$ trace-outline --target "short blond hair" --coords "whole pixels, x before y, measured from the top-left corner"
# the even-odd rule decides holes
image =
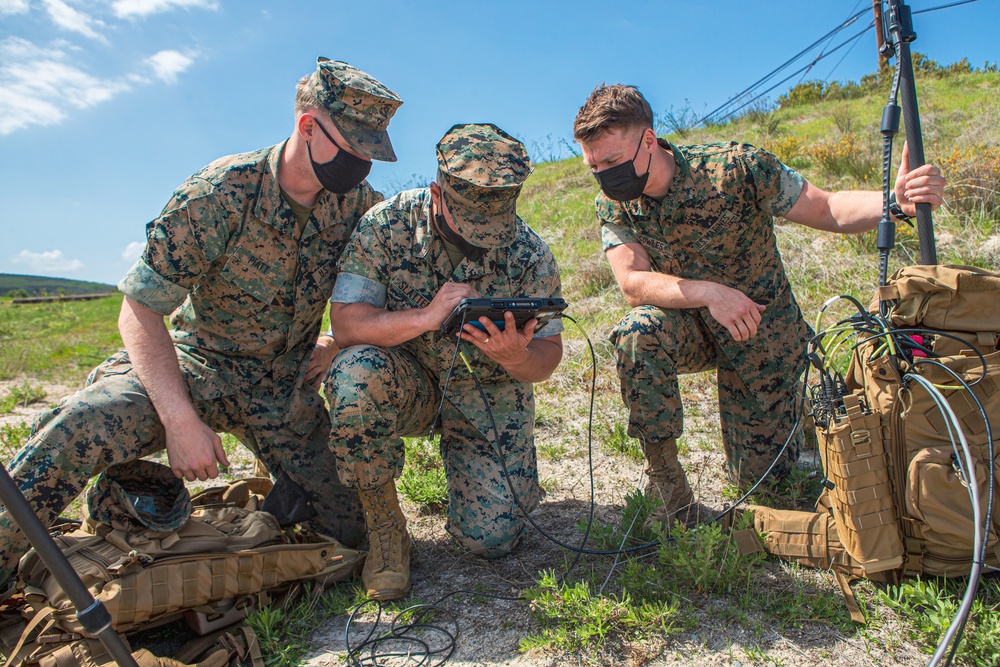
[[[574,122],[574,138],[580,142],[590,141],[613,129],[637,130],[653,129],[653,114],[650,106],[636,86],[617,84],[609,85],[599,84],[590,95],[579,111]]]
[[[322,106],[317,99],[313,88],[309,85],[312,74],[301,77],[296,86],[296,91],[294,111],[296,117],[307,112],[314,112],[323,111]]]

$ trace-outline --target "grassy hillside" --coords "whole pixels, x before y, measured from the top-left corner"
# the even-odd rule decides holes
[[[0,274],[0,296],[50,296],[66,294],[94,294],[114,291],[116,287],[107,284],[49,277],[11,274]]]

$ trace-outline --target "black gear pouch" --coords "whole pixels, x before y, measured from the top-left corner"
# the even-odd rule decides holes
[[[280,526],[284,528],[307,521],[315,517],[317,513],[309,501],[307,494],[301,486],[290,478],[286,472],[282,470],[277,477],[273,487],[264,500],[260,509],[273,515],[277,520]]]

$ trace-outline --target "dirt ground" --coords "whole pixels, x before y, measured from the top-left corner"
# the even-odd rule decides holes
[[[877,628],[846,634],[820,620],[803,624],[799,630],[779,634],[765,617],[754,630],[738,625],[713,625],[712,605],[725,601],[692,600],[685,613],[696,616],[694,627],[666,640],[609,645],[585,654],[522,653],[518,648],[519,640],[539,630],[526,601],[490,599],[486,595],[517,597],[522,590],[535,584],[540,571],[548,569],[563,573],[571,556],[531,527],[513,555],[491,562],[466,554],[446,535],[443,514],[421,514],[414,505],[403,501],[415,546],[412,601],[433,602],[454,591],[476,592],[451,597],[441,605],[456,615],[459,631],[455,652],[447,664],[522,667],[553,667],[557,665],[675,665],[748,666],[835,665],[849,667],[925,664],[927,657],[901,638],[899,623],[883,618]],[[532,516],[543,529],[563,542],[578,544],[583,535],[574,525],[586,518],[590,494],[585,422],[564,456],[539,459],[540,478],[548,496]],[[713,376],[707,374],[685,380],[687,449],[681,455],[700,504],[715,512],[723,508],[722,455],[719,451]],[[644,483],[641,465],[617,454],[608,454],[595,444],[593,451],[597,518],[610,522],[617,520],[626,494]],[[345,664],[344,635],[346,617],[331,619],[312,636],[312,648],[304,664],[316,667]],[[0,424],[26,421],[74,388],[51,384],[44,402],[0,417]],[[557,420],[551,425],[539,425],[536,444],[565,438],[566,422]],[[593,570],[608,573],[616,565],[612,557],[591,557],[585,560]],[[834,596],[840,596],[831,578],[817,572],[817,582]],[[367,613],[355,626],[356,637],[367,633],[374,616]],[[765,567],[773,571],[778,586],[789,577],[780,564],[768,563]],[[252,468],[248,454],[234,461],[237,475]],[[559,413],[580,413],[571,406],[558,406]],[[0,383],[0,396],[6,393],[9,383]]]

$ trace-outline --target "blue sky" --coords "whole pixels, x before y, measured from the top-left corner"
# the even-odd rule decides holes
[[[0,272],[47,275],[115,283],[141,252],[145,223],[157,215],[173,189],[193,172],[217,157],[273,145],[291,134],[294,82],[313,69],[316,55],[345,60],[379,78],[405,100],[389,128],[400,161],[375,164],[370,181],[388,195],[400,187],[433,176],[435,143],[453,123],[492,121],[523,141],[536,161],[566,150],[574,114],[599,81],[638,84],[657,112],[689,106],[696,112],[708,112],[858,11],[872,6],[869,0],[798,0],[522,1],[299,0],[0,0]],[[995,34],[1000,24],[1000,1],[982,1],[915,17],[916,49],[945,64],[967,56],[974,65],[1000,60]],[[874,38],[870,32],[853,47],[818,63],[808,78],[856,79],[876,67]],[[910,0],[914,11],[945,4],[950,0]],[[831,46],[864,28],[868,15],[837,37]]]

